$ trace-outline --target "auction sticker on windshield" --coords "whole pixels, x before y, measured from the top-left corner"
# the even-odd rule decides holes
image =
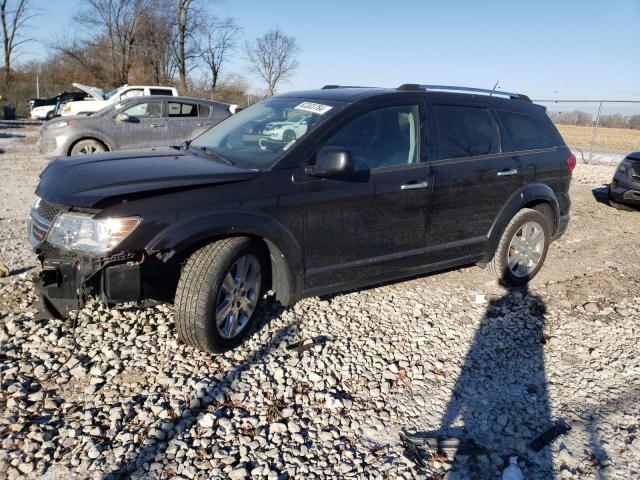
[[[304,102],[293,108],[321,115],[327,112],[332,109],[332,106],[325,105],[317,103],[309,102]]]

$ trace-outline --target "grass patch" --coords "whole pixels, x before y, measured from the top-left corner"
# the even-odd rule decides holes
[[[640,130],[636,129],[612,128],[598,126],[594,147],[601,148],[630,151],[640,150]],[[594,127],[588,126],[564,125],[556,125],[568,145],[576,147],[590,148],[593,136]]]

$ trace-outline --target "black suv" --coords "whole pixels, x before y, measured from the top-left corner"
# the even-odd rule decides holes
[[[549,244],[566,230],[569,219],[569,186],[575,159],[542,107],[534,104],[524,95],[458,87],[404,85],[396,89],[328,86],[322,89],[278,95],[247,108],[180,147],[55,159],[42,174],[31,216],[29,236],[42,264],[39,283],[43,306],[50,315],[65,317],[91,294],[98,294],[106,303],[174,301],[177,331],[185,343],[217,353],[235,346],[244,338],[261,296],[271,289],[282,304],[289,305],[300,299],[469,264],[485,266],[501,283],[524,284],[534,277],[543,264]]]

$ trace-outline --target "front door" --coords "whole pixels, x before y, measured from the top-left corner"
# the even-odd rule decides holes
[[[421,161],[421,108],[416,104],[377,108],[365,113],[350,121],[324,142],[321,148],[332,147],[349,151],[354,164],[354,172],[337,178],[320,178],[306,177],[304,183],[306,208],[305,228],[306,290],[321,291],[323,286],[353,284],[387,276],[391,273],[423,263],[423,252],[426,222],[429,165]]]
[[[500,129],[492,111],[488,107],[478,104],[449,103],[431,105],[430,152],[430,161],[433,177],[433,189],[430,204],[430,224],[427,235],[427,244],[432,250],[432,261],[442,261],[465,257],[472,261],[483,252],[488,233],[500,211],[507,201],[522,185],[520,161],[516,155],[501,152]]]
[[[166,120],[163,116],[162,109],[162,101],[147,101],[138,103],[119,113],[127,114],[128,120],[116,120],[114,117],[114,138],[118,149],[132,149],[159,146],[168,146],[172,143],[167,142],[166,137],[167,127]]]

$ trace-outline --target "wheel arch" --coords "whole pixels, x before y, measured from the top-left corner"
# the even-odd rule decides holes
[[[112,149],[109,144],[106,140],[97,135],[84,135],[79,137],[75,138],[69,142],[66,151],[68,156],[70,156],[72,150],[76,144],[82,141],[87,140],[93,140],[98,142],[104,146],[106,151],[111,151]]]
[[[284,226],[273,218],[257,214],[244,214],[228,212],[224,214],[212,214],[174,223],[159,233],[149,241],[145,249],[149,255],[154,255],[163,262],[175,262],[181,264],[187,261],[190,255],[207,244],[225,238],[237,236],[245,236],[252,239],[263,248],[268,261],[269,286],[275,293],[276,299],[284,305],[290,305],[300,298],[302,290],[303,264],[302,250],[295,238]]]
[[[530,184],[514,193],[507,201],[496,217],[488,233],[487,246],[485,257],[479,265],[483,265],[489,262],[493,256],[503,233],[510,221],[517,212],[524,208],[531,208],[539,211],[551,220],[551,228],[552,238],[554,237],[559,225],[560,213],[558,200],[556,195],[552,189],[547,185],[543,184]]]

